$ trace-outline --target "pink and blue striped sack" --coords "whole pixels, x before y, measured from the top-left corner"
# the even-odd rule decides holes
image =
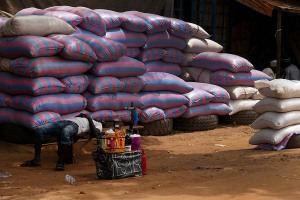
[[[199,89],[204,90],[213,95],[214,97],[211,102],[216,103],[224,103],[228,104],[230,100],[230,96],[228,92],[223,88],[219,86],[211,84],[206,83],[192,82],[188,82],[186,83],[190,85],[195,89]]]
[[[92,112],[91,114],[91,118],[92,118],[97,121],[104,121],[104,122],[108,121],[112,121],[117,118],[119,117],[117,113],[115,111],[111,110],[100,110],[98,111]]]
[[[97,56],[98,61],[104,62],[117,60],[118,59],[122,57],[125,53],[127,48],[126,46],[118,42],[113,41],[105,38],[90,34],[84,34],[80,33],[82,34],[70,34],[74,37],[81,40],[86,43],[93,49]]]
[[[166,57],[165,55],[162,59],[162,61],[166,62],[179,64],[183,62],[184,58],[184,57],[183,53],[179,50],[174,48],[166,48]]]
[[[124,29],[119,28],[115,28],[107,31],[105,36],[104,37],[111,40],[122,43],[123,44],[127,47],[141,47],[145,45],[147,41],[147,38],[145,34],[143,33],[128,31]]]
[[[45,111],[54,112],[58,113],[59,114],[66,114],[84,110],[87,104],[87,101],[82,95],[78,94],[49,94],[47,95],[34,96],[24,95],[19,95],[12,97],[11,102],[10,100],[9,106],[12,108],[29,112],[33,113],[37,113]]]
[[[78,39],[68,35],[54,34],[56,35],[51,35],[47,37],[51,39],[52,39],[64,45],[64,47],[60,53],[58,54],[62,57],[69,60],[75,60],[94,63],[97,59],[97,57],[93,49],[86,43]]]
[[[142,91],[171,91],[176,92],[180,94],[184,94],[192,91],[194,88],[188,84],[183,80],[180,78],[174,75],[168,73],[160,72],[148,72],[143,75],[138,77],[140,78],[144,81],[145,85]]]
[[[140,12],[138,11],[128,11],[123,13],[128,14],[132,14],[139,17],[143,19],[147,22],[147,28],[146,33],[150,33],[149,34],[158,32],[167,31],[171,26],[171,21],[166,17],[154,14]]]
[[[169,33],[175,36],[183,38],[188,38],[192,36],[194,32],[193,31],[193,27],[192,29],[191,25],[184,21],[179,19],[173,18],[169,18],[170,22],[170,28],[168,30]]]
[[[88,102],[87,107],[88,110],[94,112],[94,111],[105,110],[124,110],[125,107],[130,107],[132,102],[134,107],[138,108],[142,107],[142,104],[140,98],[135,94],[120,92],[108,94],[109,93],[95,95],[87,91],[83,93],[84,97],[86,98]]]
[[[63,11],[52,11],[39,9],[32,7],[30,8],[26,8],[21,10],[15,14],[15,16],[34,15],[41,15],[54,16],[66,22],[72,26],[76,26],[82,22],[83,18],[80,16],[69,12]]]
[[[94,11],[100,15],[102,19],[106,26],[106,30],[107,30],[119,27],[122,23],[121,18],[119,16],[121,15],[116,12],[104,9],[94,9]]]
[[[0,78],[1,82],[0,87],[0,91],[11,95],[34,95],[32,96],[47,94],[53,94],[63,92],[65,89],[65,85],[62,83],[57,79],[53,77],[47,77],[29,78],[25,77],[17,76],[11,73],[5,72],[0,72]]]
[[[185,49],[185,48],[187,44],[184,39],[171,35],[166,31],[162,32],[160,32],[152,34],[148,34],[147,37],[147,41],[144,47],[144,49],[157,48],[175,48],[181,50]]]
[[[2,92],[0,92],[0,107],[9,107],[9,103],[10,103],[12,97],[9,95]]]
[[[181,116],[181,115],[185,113],[188,108],[186,105],[182,105],[182,106],[166,109],[164,110],[165,114],[165,118],[168,119],[177,118]]]
[[[131,58],[135,58],[139,55],[141,51],[140,48],[127,48],[127,49],[124,56],[131,57]]]
[[[146,49],[141,51],[141,52],[137,58],[139,60],[144,63],[152,61],[160,60],[161,59],[167,55],[167,51],[165,49],[161,48],[149,48],[151,49]]]
[[[204,90],[198,88],[194,88],[194,90],[188,93],[184,94],[183,95],[189,100],[187,104],[185,104],[189,107],[197,106],[210,103],[212,101],[215,99],[215,96],[208,92]]]
[[[122,22],[122,23],[120,27],[130,31],[137,32],[144,32],[148,29],[147,25],[148,26],[147,22],[143,19],[139,17],[132,14],[124,13],[120,13],[120,18]]]
[[[4,17],[0,17],[0,27],[6,23],[7,20],[8,22],[9,18]]]
[[[87,90],[93,94],[113,93],[119,92],[120,91],[124,88],[125,84],[118,79],[118,78],[111,76],[100,77],[88,74],[89,82],[90,82],[88,87]]]
[[[207,52],[203,52],[194,57],[191,63],[191,66],[204,68],[210,70],[210,71],[225,70],[233,72],[250,72],[250,71],[255,68],[253,66],[248,60],[237,55],[225,53]]]
[[[60,115],[58,113],[50,112],[31,113],[24,111],[17,110],[9,108],[0,108],[0,123],[12,123],[21,125],[26,127],[30,129],[34,129],[42,125],[54,122],[61,121],[62,119]]]
[[[50,7],[45,9],[45,10],[58,11],[66,11],[80,16],[84,19],[82,21],[78,26],[89,31],[94,33],[99,36],[104,36],[106,32],[106,27],[104,22],[100,15],[92,10],[92,9],[85,7],[80,7],[60,6],[53,6],[55,7]]]
[[[114,112],[119,116],[117,117],[123,122],[130,122],[131,120],[131,111],[127,110],[119,110],[117,111]]]
[[[64,91],[65,93],[78,94],[76,93],[80,94],[84,92],[87,88],[89,84],[89,80],[87,76],[84,74],[80,74],[82,75],[71,76],[60,79],[59,80],[65,85],[65,89]]]
[[[122,92],[135,93],[139,93],[137,92],[141,91],[144,86],[144,81],[137,77],[123,77],[118,79],[123,83],[124,83],[124,88],[120,91]]]
[[[217,115],[228,115],[232,110],[227,104],[223,103],[211,103],[207,104],[198,106],[190,107],[187,110],[181,117],[186,118],[190,118],[198,116]]]
[[[176,107],[187,104],[189,100],[184,96],[184,95],[173,92],[167,91],[159,91],[155,92],[142,92],[138,93],[138,95],[140,98],[143,105],[142,109],[150,107],[156,107],[162,109],[166,109]]]
[[[12,72],[16,74],[21,76],[32,77],[37,77],[50,76],[54,77],[59,78],[82,74],[88,71],[93,65],[90,63],[79,61],[73,61],[67,60],[58,56],[54,56],[52,57],[41,57],[35,58],[21,57],[16,59],[11,62],[11,66]]]
[[[264,73],[258,70],[252,70],[249,72],[245,72],[233,73],[229,71],[221,70],[220,70],[211,74],[211,77],[210,82],[213,84],[221,86],[254,86],[254,81],[261,80],[271,80],[273,79]]]
[[[74,113],[69,113],[62,115],[61,116],[63,120],[69,119],[73,118],[77,116],[81,113],[83,113],[89,115],[90,115],[90,112],[86,110],[80,110],[82,111],[72,112]]]
[[[93,74],[99,76],[106,76],[123,77],[127,77],[138,76],[142,75],[146,73],[146,69],[145,64],[133,58],[132,58],[124,56],[122,57],[116,61],[108,62],[98,62],[94,63],[94,64],[90,71]]]
[[[150,72],[161,72],[168,73],[173,75],[178,76],[181,74],[181,69],[179,65],[179,64],[163,62],[164,61],[153,61],[145,63],[145,65],[147,69],[147,73]]]
[[[56,41],[49,38],[37,36],[18,36],[16,37],[0,37],[0,57],[13,58],[23,57],[24,56],[34,58],[34,57],[51,56],[57,55],[64,47],[64,45]]]
[[[147,123],[155,121],[164,119],[166,118],[164,110],[161,109],[156,107],[149,107],[144,109],[143,109],[141,113],[139,115],[139,121],[143,123]]]

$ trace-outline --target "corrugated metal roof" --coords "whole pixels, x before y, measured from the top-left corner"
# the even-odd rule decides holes
[[[271,17],[274,9],[281,9],[282,11],[296,13],[300,13],[300,1],[296,0],[235,0],[238,2],[245,5],[254,10],[263,14]]]

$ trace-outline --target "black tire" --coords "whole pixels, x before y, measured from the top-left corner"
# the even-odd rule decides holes
[[[175,130],[184,131],[200,131],[211,130],[217,128],[218,124],[218,116],[216,115],[208,115],[206,116],[198,116],[190,118],[178,118],[174,119],[174,125],[173,129]]]
[[[285,148],[288,149],[300,148],[300,135],[298,134],[294,134],[289,140]]]
[[[245,111],[241,111],[235,114],[231,115],[229,115],[219,116],[221,125],[222,124],[226,124],[241,125],[249,125],[255,121],[258,117],[258,114],[253,110],[249,110]]]
[[[139,131],[140,135],[145,136],[161,136],[168,135],[172,134],[173,130],[173,119],[161,119],[163,120],[159,120],[147,123],[140,123],[141,126],[144,126],[144,128],[140,130]]]
[[[11,143],[24,144],[34,144],[35,140],[35,135],[34,131],[21,125],[12,123],[1,123],[0,126],[0,139]],[[56,141],[56,138],[46,137],[44,141],[44,143],[48,143]]]

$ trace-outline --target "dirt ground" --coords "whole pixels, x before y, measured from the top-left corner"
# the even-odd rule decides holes
[[[12,176],[5,178],[0,178],[0,199],[43,199],[47,200],[84,199],[120,199],[124,200],[129,199],[155,200],[166,199],[179,200],[188,199],[226,200],[243,199],[270,199],[274,200],[281,199],[299,199],[300,195],[299,185],[300,179],[300,149],[286,149],[279,151],[267,151],[253,150],[254,146],[248,144],[248,140],[255,131],[247,126],[221,126],[214,130],[198,132],[176,132],[172,135],[159,137],[155,136],[144,136],[141,141],[147,157],[148,174],[144,176],[113,180],[100,180],[96,179],[95,165],[90,153],[95,147],[95,141],[84,148],[85,151],[77,151],[78,164],[65,165],[65,171],[54,171],[56,160],[56,145],[44,145],[42,153],[42,167],[24,168],[19,166],[21,162],[33,158],[33,148],[29,145],[12,144],[0,141],[0,173],[7,172]],[[70,185],[64,180],[66,173],[78,179],[78,185]]]

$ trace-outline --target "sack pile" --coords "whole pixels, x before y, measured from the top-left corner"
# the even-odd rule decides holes
[[[258,148],[268,148],[272,150],[279,150],[285,147],[285,146],[292,135],[300,133],[300,93],[299,91],[300,81],[294,81],[283,79],[277,79],[270,81],[264,80],[256,81],[255,86],[259,91],[263,95],[267,97],[255,104],[253,108],[257,113],[261,114],[250,126],[255,129],[260,129],[250,138],[249,143],[253,145],[259,145]]]

